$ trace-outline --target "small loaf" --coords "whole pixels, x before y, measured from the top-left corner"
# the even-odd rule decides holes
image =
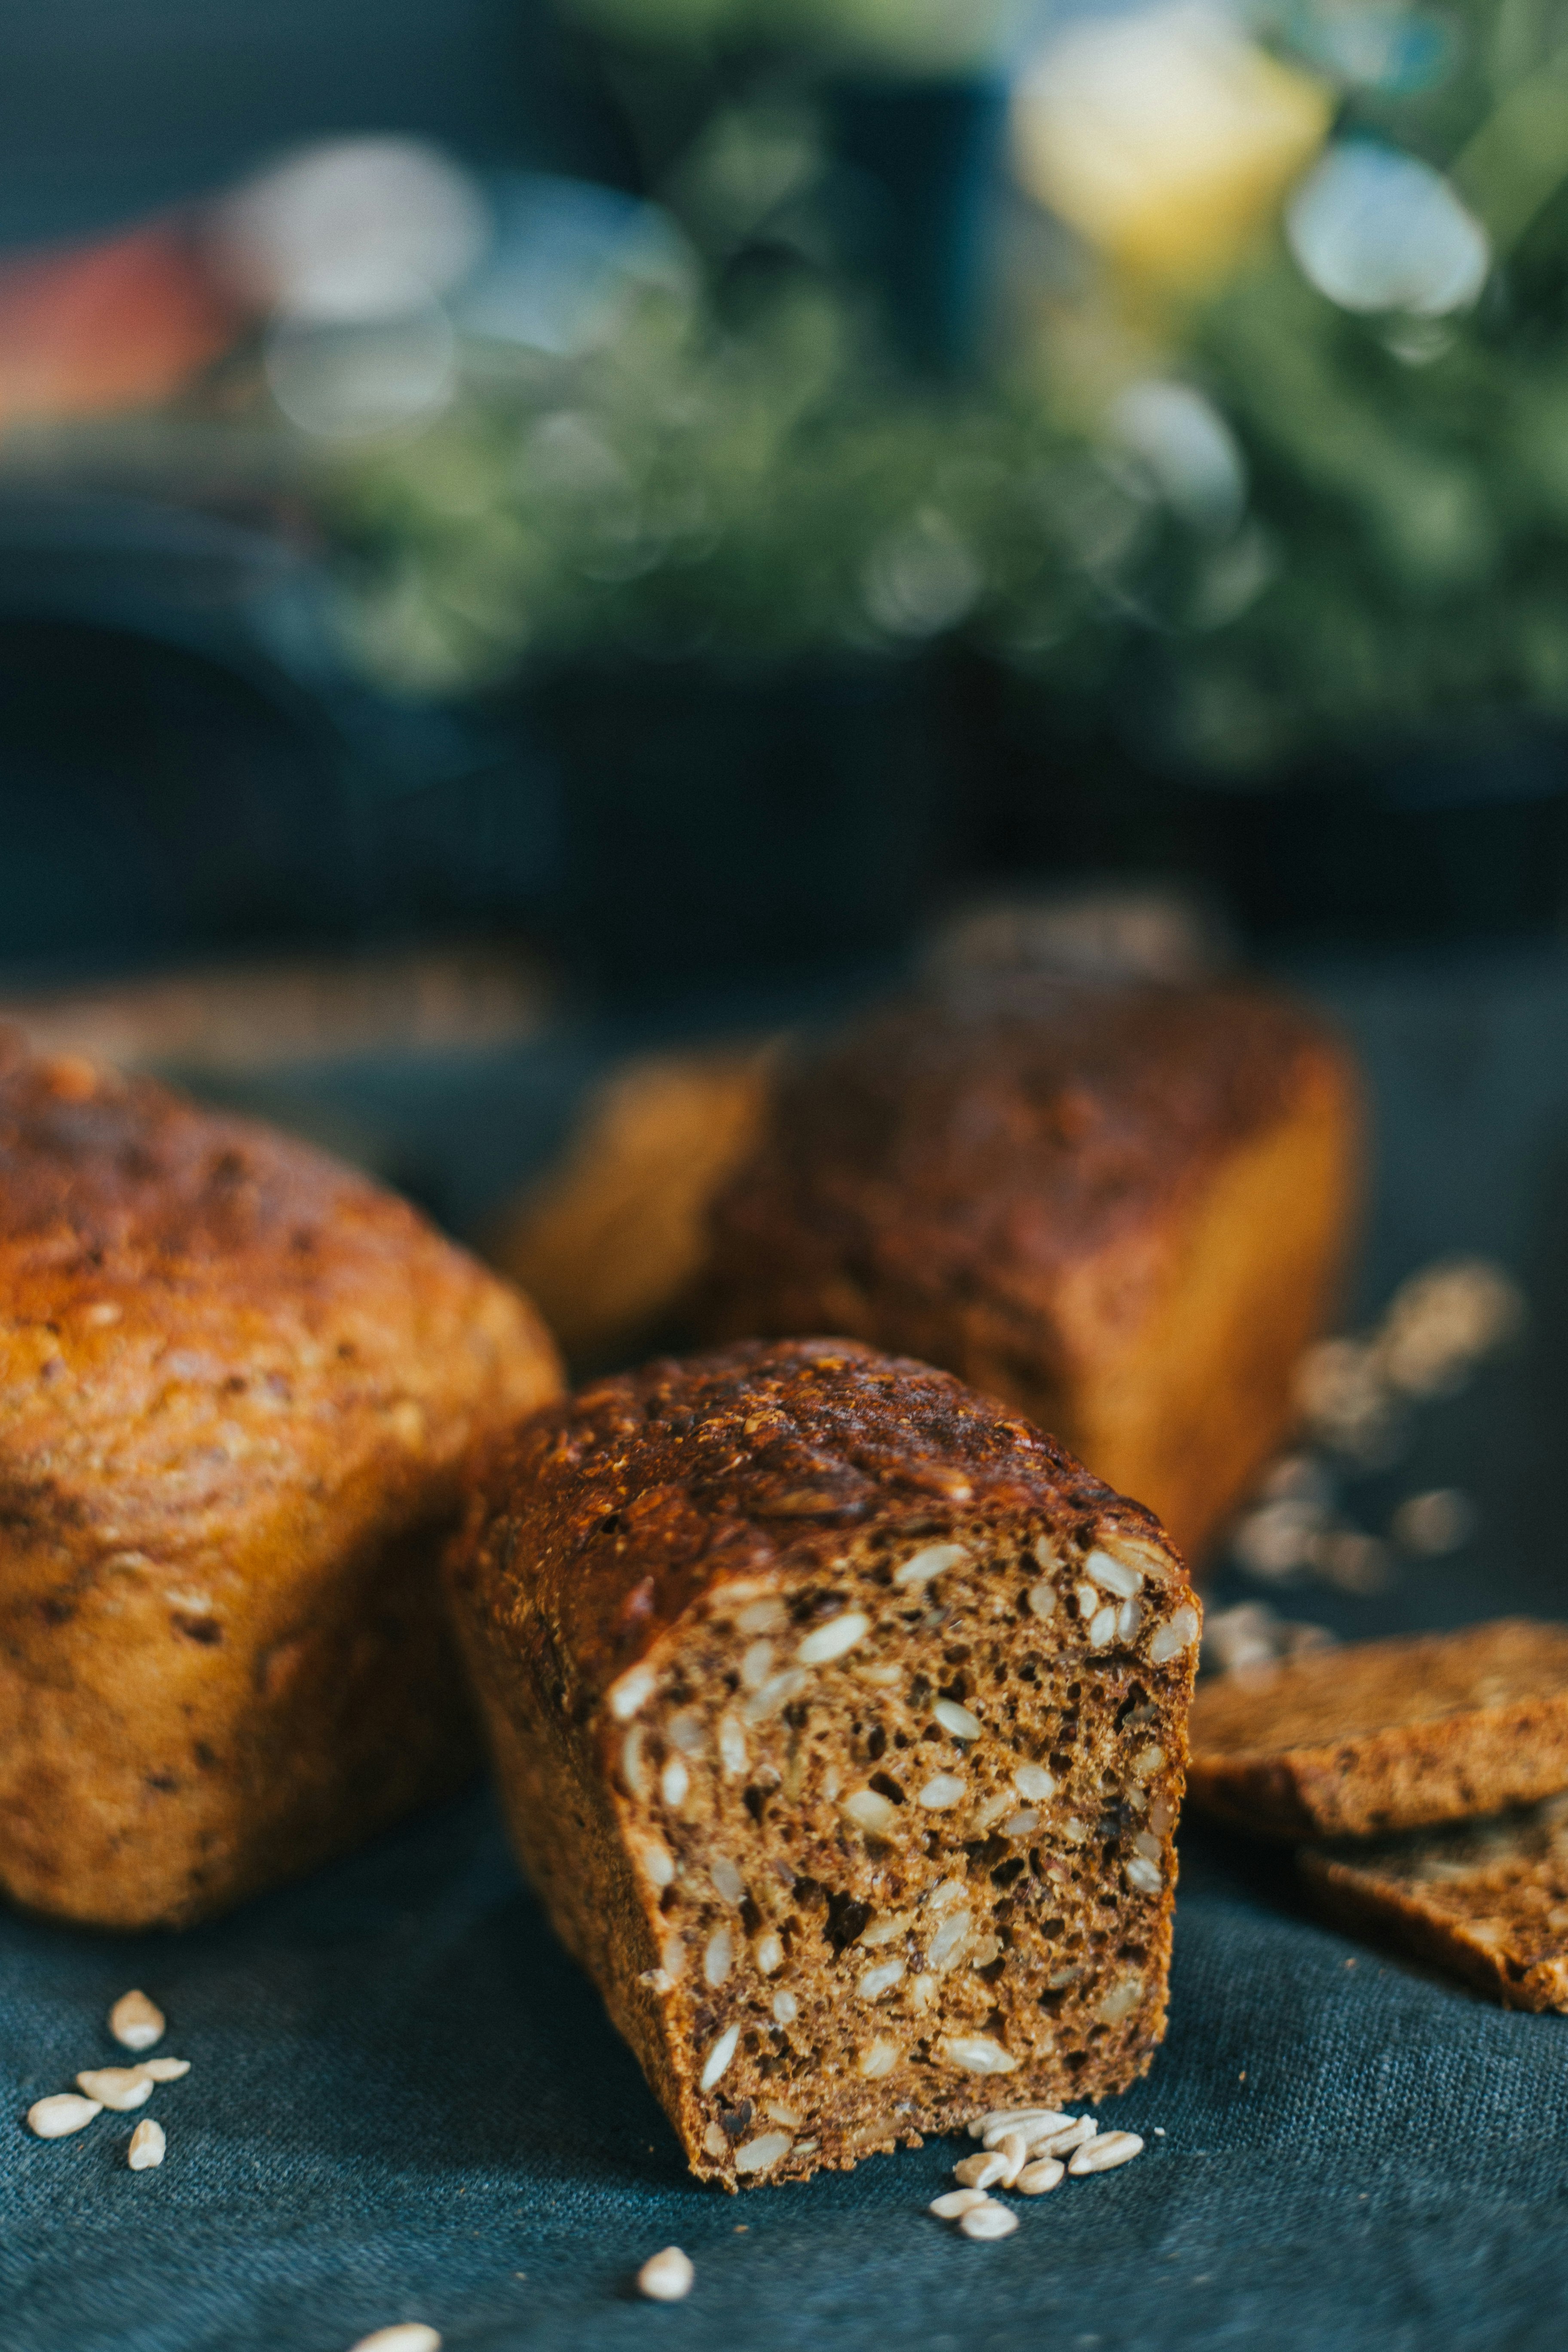
[[[705,1338],[833,1329],[942,1365],[1053,1431],[1109,1485],[1145,1501],[1194,1559],[1291,1423],[1296,1364],[1331,1304],[1356,1192],[1359,1122],[1355,1078],[1344,1050],[1320,1023],[1291,1003],[1258,988],[1008,973],[960,976],[872,1014],[781,1076],[762,1142],[714,1202],[710,1264],[692,1310]]]
[[[1436,1635],[1405,1637],[1311,1652],[1279,1663],[1243,1667],[1199,1685],[1191,1717],[1190,1794],[1194,1806],[1257,1833],[1288,1838],[1354,1836],[1485,1815],[1568,1789],[1568,1627],[1509,1618]]]
[[[1468,1824],[1335,1848],[1303,1851],[1300,1863],[1309,1889],[1328,1915],[1353,1929],[1371,1933],[1468,1980],[1508,2008],[1568,2011],[1568,1795],[1560,1794],[1529,1809]]]
[[[254,1123],[202,1111],[149,1080],[126,1081],[75,1060],[37,1061],[0,1035],[0,1487],[5,1535],[0,1567],[0,1885],[16,1902],[60,1917],[115,1928],[184,1924],[318,1863],[468,1776],[479,1744],[441,1603],[438,1555],[462,1509],[464,1462],[474,1445],[560,1389],[554,1349],[531,1308],[393,1196],[319,1152]]]
[[[532,1418],[491,1463],[449,1562],[449,1581],[515,1843],[564,1941],[592,1976],[670,2116],[694,2171],[728,2187],[801,2177],[964,2122],[999,2102],[1102,2096],[1142,2075],[1163,2031],[1184,1729],[1200,1620],[1183,1567],[1149,1514],[1112,1494],[1029,1424],[941,1372],[837,1340],[754,1343],[606,1381]]]

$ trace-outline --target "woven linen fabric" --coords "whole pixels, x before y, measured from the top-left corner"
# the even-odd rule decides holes
[[[95,1937],[0,1914],[0,2352],[339,2352],[394,2320],[426,2319],[455,2352],[667,2346],[673,2352],[1546,2352],[1568,2332],[1568,2020],[1506,2013],[1312,1919],[1287,1854],[1184,1822],[1169,2037],[1148,2079],[1100,2114],[1146,2134],[1147,2151],[1127,2168],[1016,2203],[1019,2229],[1001,2243],[971,2243],[925,2212],[970,2142],[937,2141],[806,2183],[729,2197],[692,2183],[653,2096],[514,1871],[489,1794],[480,1790],[305,1882],[184,1937]],[[1384,1592],[1270,1594],[1283,1610],[1360,1636],[1520,1610],[1568,1617],[1559,1466],[1568,1419],[1568,962],[1548,957],[1319,977],[1368,1061],[1380,1132],[1363,1305],[1441,1251],[1487,1250],[1521,1272],[1533,1328],[1513,1358],[1421,1414],[1405,1457],[1354,1494],[1363,1524],[1382,1526],[1402,1493],[1457,1484],[1480,1507],[1475,1544],[1446,1561],[1409,1561]],[[193,2063],[144,2107],[168,2132],[163,2168],[132,2175],[123,2159],[136,2115],[104,2114],[77,2137],[43,2144],[24,2130],[26,2106],[119,2053],[104,2022],[113,1999],[140,1985],[167,2011],[165,2050]],[[689,2302],[655,2307],[631,2290],[637,2265],[672,2241],[697,2264]],[[421,1149],[461,1152],[465,1128],[447,1099]],[[1258,1592],[1232,1578],[1211,1605]]]

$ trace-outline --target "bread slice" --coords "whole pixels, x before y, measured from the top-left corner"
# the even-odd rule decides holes
[[[1122,2089],[1145,2070],[1163,2031],[1185,1719],[1200,1621],[1183,1568],[1148,1513],[1114,1495],[1029,1425],[942,1373],[841,1341],[752,1344],[608,1381],[531,1419],[490,1471],[448,1568],[458,1620],[485,1710],[511,1834],[562,1937],[594,1979],[669,2115],[695,2172],[730,2187],[805,2176],[965,2122],[1005,2099],[1052,2104]]]
[[[1568,2011],[1568,1795],[1558,1795],[1533,1807],[1468,1825],[1382,1841],[1347,1851],[1303,1852],[1300,1863],[1309,1886],[1330,1914],[1354,1927],[1382,1934],[1417,1956],[1471,1981],[1511,2009]]]
[[[1192,1714],[1189,1787],[1194,1804],[1252,1832],[1279,1837],[1362,1835],[1489,1814],[1568,1789],[1568,1626],[1507,1618],[1438,1635],[1394,1639],[1309,1653],[1276,1664],[1245,1667],[1199,1685]]]
[[[969,975],[886,1006],[782,1075],[758,1147],[714,1202],[711,1254],[694,1311],[704,1337],[835,1330],[943,1366],[1048,1429],[1112,1487],[1144,1500],[1194,1559],[1292,1422],[1296,1363],[1331,1305],[1357,1190],[1360,1118],[1354,1069],[1335,1037],[1300,1007],[1259,988],[1009,973]]]

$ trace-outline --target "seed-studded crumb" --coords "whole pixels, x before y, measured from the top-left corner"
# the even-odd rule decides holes
[[[42,2098],[29,2108],[26,2119],[29,2128],[40,2138],[58,2138],[81,2130],[102,2111],[102,2102],[74,2094],[59,2094]]]
[[[968,2238],[978,2241],[995,2241],[1009,2235],[1018,2227],[1018,2218],[1012,2210],[989,2200],[962,2215],[958,2224],[960,2231]]]
[[[1559,1795],[1534,1807],[1478,1822],[1300,1854],[1306,1882],[1330,1913],[1354,1927],[1380,1933],[1426,1959],[1476,1984],[1509,2008],[1568,2011],[1568,1795]]]
[[[104,2106],[119,2111],[131,2110],[145,2103],[153,2089],[153,2078],[144,2066],[132,2068],[114,2067],[82,2070],[76,2078],[79,2088],[90,2099]]]
[[[114,2004],[110,2013],[109,2023],[111,2034],[123,2046],[133,2051],[142,2051],[153,2047],[166,2031],[166,2021],[161,2010],[141,1990],[133,1990],[122,1995]]]
[[[1349,1644],[1235,1671],[1200,1683],[1191,1715],[1190,1791],[1194,1804],[1246,1829],[1274,1836],[1357,1836],[1483,1815],[1550,1796],[1568,1785],[1568,1626],[1508,1618],[1447,1633]]]
[[[360,2340],[351,2348],[351,2352],[441,2352],[442,2338],[436,2329],[423,2323],[400,2323],[380,2329]]]
[[[1090,1479],[1038,1433],[944,1376],[841,1342],[757,1344],[617,1381],[528,1424],[481,1502],[451,1577],[517,1843],[564,1937],[588,1966],[678,2126],[695,2170],[731,2187],[795,2178],[967,2122],[1003,2077],[1066,2130],[1058,2102],[1122,2089],[1145,2070],[1163,2032],[1184,1718],[1200,1620],[1183,1570],[1148,1517]]]
[[[693,2264],[682,2250],[673,2244],[647,2259],[637,2273],[637,2284],[641,2294],[650,2299],[667,2302],[683,2299],[691,2290],[695,2275]]]
[[[162,2125],[151,2118],[145,2118],[138,2124],[132,2135],[127,2150],[127,2165],[132,2170],[154,2168],[163,2164],[166,2150],[165,2136]]]

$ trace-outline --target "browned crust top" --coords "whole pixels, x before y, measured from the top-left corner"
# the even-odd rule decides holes
[[[1111,1517],[1130,1534],[1166,1542],[1152,1515],[1115,1495],[1045,1433],[949,1375],[846,1339],[744,1342],[684,1361],[660,1360],[533,1415],[493,1458],[451,1566],[493,1636],[513,1651],[550,1649],[552,1675],[572,1712],[585,1715],[611,1678],[644,1654],[710,1588],[790,1564],[828,1561],[847,1534],[876,1522],[939,1538],[959,1513],[1045,1508],[1055,1525]]]
[[[405,1202],[325,1154],[256,1122],[204,1110],[149,1078],[123,1078],[74,1060],[34,1061],[13,1034],[0,1035],[0,1525],[25,1530],[30,1544],[135,1546],[155,1531],[161,1548],[188,1549],[220,1514],[290,1492],[329,1493],[374,1463],[389,1494],[454,1461],[478,1423],[498,1426],[559,1386],[553,1346],[527,1303],[440,1235]]]
[[[1305,1057],[1345,1072],[1344,1054],[1321,1023],[1289,1001],[1254,987],[984,974],[912,995],[872,1013],[783,1076],[764,1144],[715,1204],[716,1286],[722,1289],[730,1251],[754,1279],[757,1251],[787,1230],[792,1252],[931,1292],[992,1283],[1008,1266],[1033,1277],[1100,1250],[1232,1147],[1283,1117],[1297,1094]]]

